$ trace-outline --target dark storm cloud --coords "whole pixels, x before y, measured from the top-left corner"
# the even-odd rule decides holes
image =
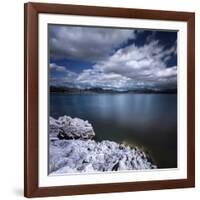
[[[103,58],[107,56],[112,53],[114,48],[116,48],[120,45],[127,42],[128,39],[134,39],[135,35],[134,30],[106,28],[97,28],[79,27],[51,25],[49,27],[49,39],[50,51],[51,57],[56,58],[61,58],[61,57],[73,59],[86,60],[91,60],[95,61]]]

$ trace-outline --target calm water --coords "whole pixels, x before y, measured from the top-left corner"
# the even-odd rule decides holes
[[[70,94],[52,93],[50,96],[50,115],[55,118],[58,118],[59,116],[68,115],[72,117],[78,117],[82,119],[87,120],[91,123],[96,133],[95,140],[99,141],[104,140],[112,140],[120,143],[124,143],[132,146],[136,145],[148,152],[156,164],[161,168],[172,168],[177,167],[177,95],[173,94]]]

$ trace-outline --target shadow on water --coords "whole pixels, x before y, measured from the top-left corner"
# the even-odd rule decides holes
[[[52,93],[50,96],[50,116],[57,118],[63,115],[68,115],[72,117],[78,117],[89,121],[92,125],[96,133],[95,140],[99,141],[106,140],[110,140],[126,144],[130,146],[137,146],[148,152],[159,168],[177,168],[177,94],[106,94],[66,94]]]

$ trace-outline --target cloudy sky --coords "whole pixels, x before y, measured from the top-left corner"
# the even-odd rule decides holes
[[[165,89],[173,89],[177,87],[177,32],[158,31],[135,29],[126,29],[108,28],[53,25],[49,25],[49,51],[50,85],[59,86],[63,86],[83,88],[100,87],[106,89],[110,89],[123,90],[143,88]]]

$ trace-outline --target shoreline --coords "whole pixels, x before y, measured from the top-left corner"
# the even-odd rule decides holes
[[[77,118],[72,118],[68,116],[64,116],[57,119],[57,120],[51,117],[49,119],[49,138],[50,142],[49,151],[49,173],[52,174],[73,173],[88,172],[86,173],[95,172],[133,170],[154,169],[158,167],[152,163],[152,160],[149,155],[137,147],[130,147],[130,146],[114,142],[114,141],[105,140],[98,142],[94,140],[95,133],[91,124],[87,121]]]
[[[151,94],[149,95],[153,94],[157,95],[155,94],[171,95],[177,95],[177,92],[171,93],[173,92],[168,93],[164,92],[97,92],[87,91],[75,92],[61,91],[63,92],[59,91],[51,91],[50,94],[111,94],[115,95],[122,94]]]

